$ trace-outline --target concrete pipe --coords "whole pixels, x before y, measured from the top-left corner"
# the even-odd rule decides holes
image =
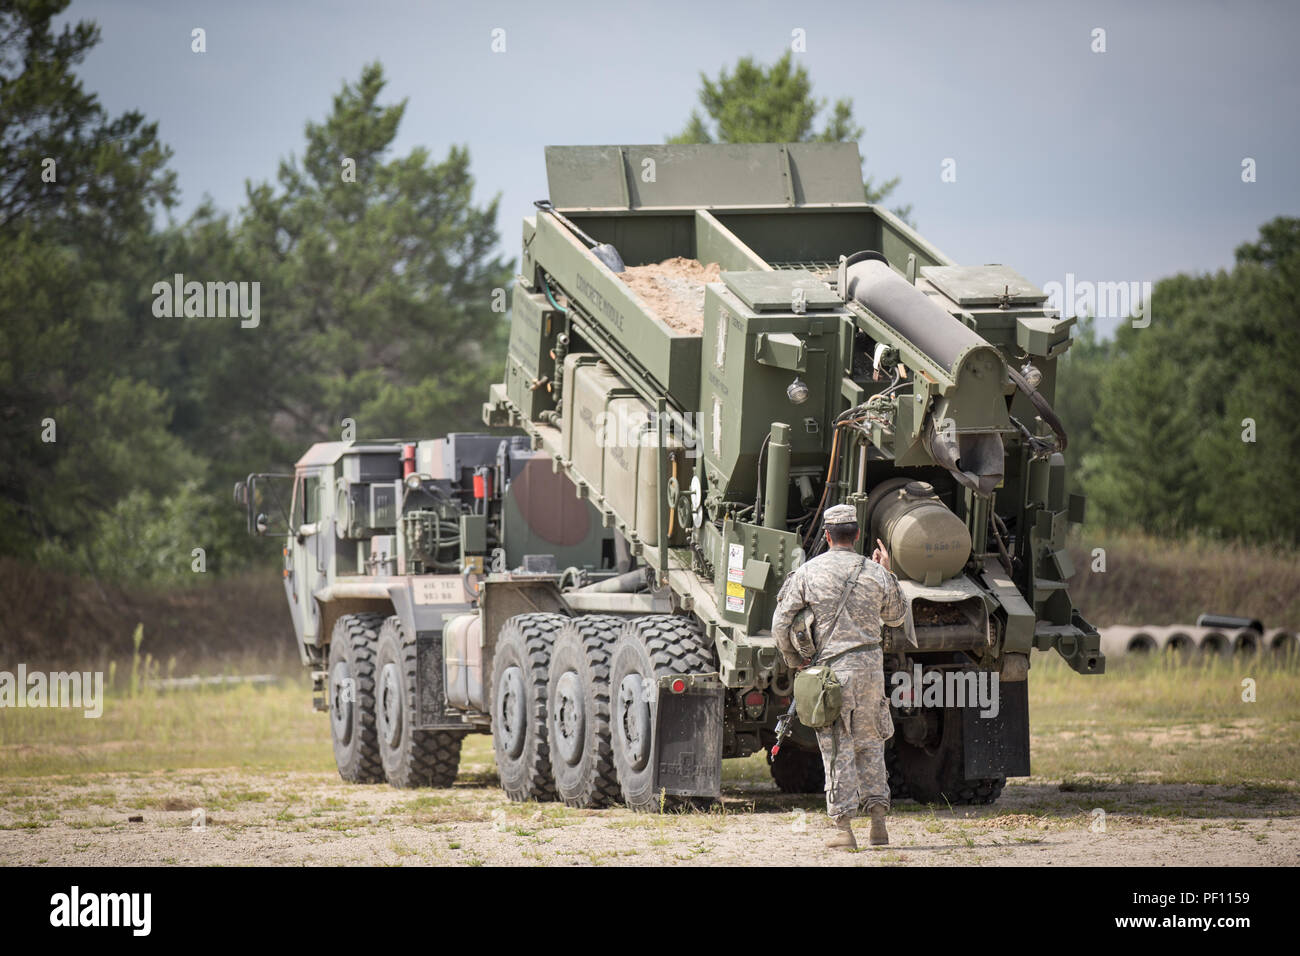
[[[1260,632],[1252,628],[1246,628],[1238,631],[1233,637],[1233,654],[1240,657],[1255,657],[1260,651],[1263,638]]]
[[[1231,655],[1232,642],[1228,635],[1219,630],[1212,628],[1197,628],[1198,634],[1193,635],[1200,653],[1206,657],[1227,657]]]
[[[1196,650],[1196,643],[1188,627],[1173,626],[1165,629],[1165,633],[1161,642],[1161,649],[1165,653],[1183,660],[1190,658]]]
[[[1300,640],[1295,632],[1284,628],[1278,628],[1267,633],[1267,645],[1271,652],[1280,659],[1291,660],[1295,658],[1300,651]]]
[[[1128,640],[1126,646],[1126,653],[1147,655],[1155,653],[1158,649],[1158,643],[1155,637],[1147,628],[1135,628]]]
[[[1102,653],[1108,657],[1117,657],[1127,653],[1129,638],[1136,629],[1130,626],[1119,625],[1099,629],[1100,641]]]

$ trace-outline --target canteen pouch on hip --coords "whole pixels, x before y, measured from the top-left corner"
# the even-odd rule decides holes
[[[806,727],[814,730],[829,727],[839,717],[842,705],[842,686],[829,665],[820,665],[803,669],[796,674],[793,689],[797,715],[800,722]]]

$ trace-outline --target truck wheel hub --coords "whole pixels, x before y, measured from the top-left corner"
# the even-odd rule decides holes
[[[334,732],[335,739],[346,745],[350,741],[352,732],[354,687],[347,662],[339,661],[331,671],[330,684],[331,688],[330,717]]]
[[[402,730],[401,699],[401,680],[396,663],[389,663],[383,668],[380,687],[380,719],[382,723],[381,732],[389,747],[396,747],[400,741]]]
[[[571,670],[563,674],[557,682],[555,727],[557,751],[567,765],[575,765],[579,762],[582,751],[582,742],[585,735],[585,714],[583,689],[578,675]]]
[[[637,771],[643,769],[648,761],[650,745],[650,717],[649,704],[644,698],[642,678],[637,674],[628,674],[622,681],[619,687],[616,722],[631,769]]]
[[[497,719],[498,727],[502,737],[504,751],[511,758],[518,758],[523,750],[526,734],[525,726],[528,714],[524,698],[524,680],[522,670],[517,665],[506,668],[501,680]]]

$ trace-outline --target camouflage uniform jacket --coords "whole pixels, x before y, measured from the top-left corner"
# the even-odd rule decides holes
[[[849,548],[832,548],[800,566],[788,576],[778,595],[778,605],[773,617],[772,632],[776,644],[786,663],[794,669],[816,653],[832,654],[858,644],[880,642],[882,623],[896,627],[904,621],[905,605],[896,577],[882,566]],[[815,620],[815,637],[820,642],[827,631],[847,583],[864,559],[865,564],[854,585],[828,647],[813,648],[796,646],[790,628],[794,617],[805,605],[812,608]]]

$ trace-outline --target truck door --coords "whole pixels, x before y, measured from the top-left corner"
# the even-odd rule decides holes
[[[319,629],[319,610],[312,595],[327,584],[328,576],[329,544],[333,529],[322,508],[323,494],[322,467],[304,469],[299,472],[295,483],[293,513],[294,542],[292,554],[290,597],[293,603],[296,622],[301,620],[304,643],[315,643]]]

